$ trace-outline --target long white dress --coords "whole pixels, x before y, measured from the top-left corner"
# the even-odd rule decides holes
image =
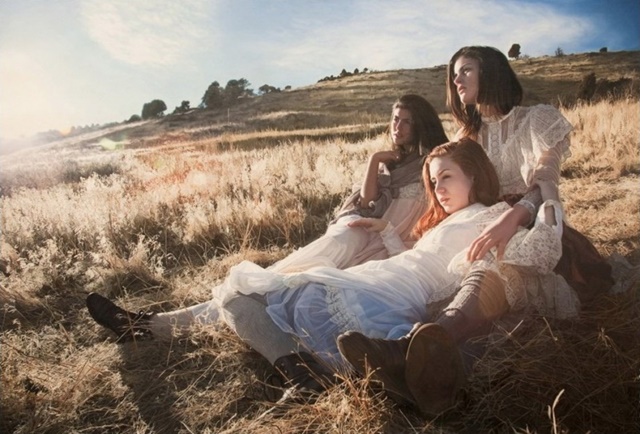
[[[371,260],[384,259],[389,256],[379,235],[362,228],[353,228],[346,225],[351,221],[362,218],[356,215],[342,217],[328,227],[326,233],[313,242],[295,251],[288,256],[272,266],[273,271],[284,272],[300,271],[317,266],[324,266],[342,269],[367,262]],[[400,188],[398,197],[392,200],[388,208],[381,218],[392,223],[407,248],[412,247],[415,242],[411,234],[413,227],[426,210],[426,203],[424,187],[421,181]]]
[[[328,227],[326,233],[311,243],[298,249],[285,258],[269,267],[272,272],[287,273],[300,271],[319,266],[332,267],[342,269],[370,261],[388,258],[389,254],[378,234],[362,228],[353,228],[346,225],[350,222],[361,217],[355,215],[342,217]],[[412,233],[413,227],[426,210],[427,204],[423,183],[418,182],[408,184],[398,189],[398,197],[392,199],[382,218],[391,223],[405,248],[411,248],[415,242]],[[185,328],[194,322],[202,324],[216,324],[220,318],[220,301],[230,296],[221,285],[212,288],[212,299],[183,309],[158,314],[157,318],[167,324],[178,325]],[[157,334],[167,333],[158,329]]]
[[[268,303],[267,312],[275,323],[284,331],[295,335],[306,347],[329,363],[339,366],[343,363],[336,346],[336,337],[348,330],[360,331],[370,337],[397,338],[406,334],[416,322],[427,321],[425,306],[429,303],[445,299],[454,293],[463,275],[464,252],[484,227],[509,208],[503,202],[489,208],[479,204],[474,204],[453,214],[423,236],[411,249],[385,260],[370,262],[344,270],[327,267],[318,267],[302,272],[287,274],[277,273],[270,269],[264,269],[250,262],[243,262],[232,269],[219,294],[223,297],[237,292],[248,294],[255,293],[265,295]],[[547,272],[556,264],[561,252],[560,236],[555,228],[542,224],[529,231],[523,230],[514,237],[505,254],[505,260],[536,272]],[[532,243],[539,245],[538,254],[533,256],[523,254],[520,247],[529,250]]]

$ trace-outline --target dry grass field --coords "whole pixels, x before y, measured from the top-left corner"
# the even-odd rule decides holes
[[[256,98],[221,114],[198,111],[153,122],[120,125],[89,136],[80,136],[0,156],[2,246],[0,288],[1,347],[0,433],[364,433],[585,433],[640,432],[640,100],[638,96],[639,52],[624,52],[514,60],[531,103],[564,101],[562,111],[574,126],[571,157],[563,165],[561,191],[569,222],[591,239],[602,254],[612,259],[622,290],[599,296],[575,322],[532,317],[514,327],[497,328],[487,353],[476,365],[461,406],[434,420],[426,420],[412,409],[399,407],[363,380],[346,376],[313,404],[279,407],[266,400],[263,381],[273,368],[224,326],[195,329],[190,338],[168,342],[148,341],[120,344],[90,319],[83,300],[90,291],[98,292],[131,309],[172,310],[209,299],[211,289],[233,265],[245,259],[267,266],[320,235],[351,185],[361,178],[368,154],[381,148],[391,102],[403,92],[421,93],[444,111],[444,68],[377,72]],[[573,98],[583,74],[594,71],[599,79],[632,78],[634,85],[622,97],[575,104]],[[441,115],[451,138],[455,128],[446,112]]]

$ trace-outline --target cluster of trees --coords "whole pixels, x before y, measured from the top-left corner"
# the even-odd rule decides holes
[[[367,68],[364,68],[361,73],[358,68],[355,68],[353,72],[349,72],[344,69],[341,72],[337,77],[332,75],[331,76],[327,76],[317,81],[319,82],[335,80],[346,77],[363,73],[364,74],[365,74],[371,71]]]
[[[208,88],[202,98],[201,106],[204,108],[212,109],[229,107],[237,103],[240,99],[253,96],[255,95],[253,89],[249,88],[250,84],[246,79],[243,78],[239,79],[233,79],[228,81],[225,87],[223,87],[215,80]]]
[[[250,84],[245,78],[229,80],[224,88],[216,80],[209,86],[203,96],[199,107],[211,109],[231,107],[243,98],[250,97],[255,95],[253,89],[249,88]],[[141,116],[135,114],[130,117],[127,122],[134,122],[153,118],[162,117],[167,109],[166,103],[163,100],[155,99],[150,102],[144,104],[142,110]],[[180,106],[176,106],[172,114],[180,114],[185,113],[191,109],[189,101],[183,100]],[[280,89],[266,84],[260,88],[260,93],[280,92]],[[292,89],[288,85],[285,90]]]
[[[521,48],[520,44],[514,43],[510,48],[507,54],[509,58],[518,59],[521,57]],[[554,53],[555,57],[562,57],[565,55],[564,50],[559,46]],[[598,51],[601,53],[607,53],[609,48],[603,47]],[[524,58],[529,58],[525,54]]]
[[[271,93],[281,92],[281,89],[267,84],[264,84],[258,89],[259,93],[257,94],[261,95]],[[291,86],[287,85],[284,90],[286,91],[291,90]]]

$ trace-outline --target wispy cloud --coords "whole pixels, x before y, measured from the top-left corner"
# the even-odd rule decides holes
[[[336,74],[342,69],[365,68],[380,70],[434,66],[445,63],[458,48],[465,45],[491,45],[505,51],[514,43],[520,43],[523,53],[532,56],[551,54],[560,46],[568,53],[603,46],[616,47],[616,35],[628,34],[627,28],[611,27],[615,14],[588,15],[583,6],[596,4],[597,0],[581,0],[573,7],[559,6],[550,0],[468,0],[456,2],[449,0],[269,0],[77,0],[60,2],[37,0],[9,2],[0,2],[0,136],[78,124],[84,124],[128,117],[150,98],[161,98],[170,105],[185,99],[199,98],[214,79],[223,83],[230,79],[244,77],[257,86],[266,83],[278,86],[309,84],[325,75]]]
[[[350,18],[337,21],[328,20],[319,26],[317,17],[297,18],[308,20],[306,24],[300,23],[295,26],[306,30],[288,38],[289,43],[279,49],[280,55],[275,61],[279,67],[287,69],[299,68],[301,64],[320,62],[334,70],[347,66],[370,67],[376,69],[393,69],[403,67],[417,67],[445,63],[457,48],[466,45],[492,45],[506,52],[512,43],[520,43],[524,52],[531,55],[550,54],[560,45],[572,43],[588,34],[593,25],[589,20],[566,16],[545,5],[479,0],[452,3],[444,0],[425,1],[421,4],[400,1],[392,3],[384,0],[366,0],[355,4],[349,11]]]
[[[114,58],[127,63],[137,65],[162,66],[173,65],[184,59],[195,49],[206,34],[208,14],[211,12],[212,4],[206,0],[156,0],[152,2],[144,0],[88,0],[82,3],[81,11],[84,25],[90,36]]]

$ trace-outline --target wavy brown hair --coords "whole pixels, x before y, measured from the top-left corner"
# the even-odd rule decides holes
[[[401,151],[402,155],[408,155],[416,152],[420,155],[427,155],[432,149],[441,144],[449,142],[438,114],[431,104],[424,97],[414,94],[407,94],[400,97],[393,105],[393,110],[399,108],[407,110],[411,113],[413,140],[411,144],[405,145]],[[389,127],[390,132],[393,124],[393,111],[392,111]]]
[[[454,54],[448,64],[446,84],[447,94],[447,104],[456,120],[462,128],[463,135],[476,138],[481,125],[481,116],[490,114],[499,115],[504,115],[510,112],[513,107],[521,104],[523,97],[523,89],[516,75],[504,54],[495,48],[484,46],[468,46],[460,49]],[[479,87],[476,105],[465,105],[460,100],[454,80],[454,67],[457,60],[462,57],[478,60],[480,69],[479,74]]]
[[[446,143],[435,148],[427,157],[423,169],[423,177],[428,203],[428,208],[415,226],[413,231],[414,235],[420,237],[426,232],[437,225],[449,215],[438,201],[435,194],[435,187],[431,180],[429,165],[434,159],[447,157],[460,167],[465,175],[473,179],[469,200],[470,204],[479,202],[489,207],[498,202],[500,186],[496,170],[483,149],[478,143],[468,138],[464,138],[459,141]]]

